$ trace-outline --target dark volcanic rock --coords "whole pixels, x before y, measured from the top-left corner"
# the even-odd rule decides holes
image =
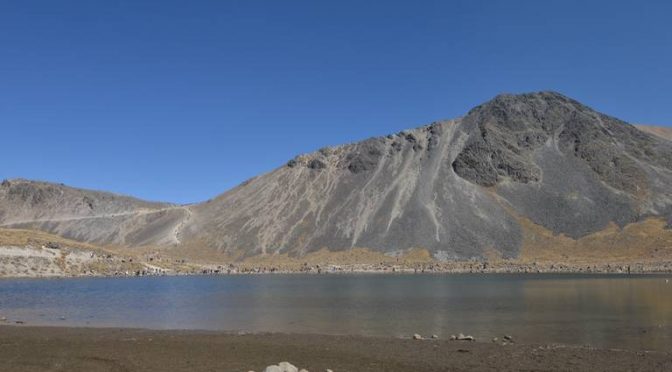
[[[442,133],[442,127],[440,123],[433,123],[433,124],[427,127],[427,132],[429,133],[428,140],[428,147],[427,145],[428,150],[431,150],[437,146]]]
[[[308,168],[316,170],[322,169],[326,167],[326,164],[320,160],[318,159],[313,159],[308,162]]]
[[[347,169],[356,174],[374,169],[379,161],[383,154],[383,139],[370,139],[362,142],[356,146],[356,150],[350,153],[346,157],[346,161],[348,162]]]
[[[587,163],[602,181],[619,190],[635,195],[648,189],[647,179],[641,166],[637,164],[637,159],[671,169],[672,160],[669,145],[661,145],[661,141],[624,122],[599,113],[571,99],[552,91],[532,94],[514,95],[502,95],[470,111],[464,119],[464,125],[473,130],[466,146],[453,162],[453,168],[458,175],[482,186],[493,186],[506,177],[518,183],[539,182],[541,175],[540,170],[533,160],[532,155],[535,150],[547,144],[558,147],[564,154],[577,157]]]

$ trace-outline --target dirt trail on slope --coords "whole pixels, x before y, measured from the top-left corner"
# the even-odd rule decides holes
[[[185,206],[181,208],[186,212],[185,215],[181,221],[177,224],[173,230],[173,232],[175,244],[181,244],[181,235],[184,228],[191,219],[193,214],[192,210],[187,206]]]
[[[92,219],[111,218],[129,216],[138,216],[159,213],[172,210],[182,209],[187,210],[187,207],[181,206],[175,206],[173,207],[169,207],[157,209],[138,210],[126,212],[112,213],[88,216],[75,216],[71,217],[55,218],[33,219],[16,221],[0,224],[0,227],[9,227],[23,224],[53,222],[64,222],[84,220]],[[190,210],[188,215],[191,215]]]

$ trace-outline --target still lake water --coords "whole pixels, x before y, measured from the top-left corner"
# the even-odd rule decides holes
[[[602,347],[659,350],[672,350],[672,276],[506,275],[361,275],[287,275],[109,278],[0,280],[0,316],[34,325],[135,327],[161,329],[184,329],[266,331],[300,333],[351,334],[384,336],[407,336],[417,333],[425,335],[438,334],[442,339],[461,332],[485,341],[510,333],[518,342],[587,344]]]

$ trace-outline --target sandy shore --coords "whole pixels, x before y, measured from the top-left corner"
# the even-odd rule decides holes
[[[623,371],[642,370],[655,371],[672,370],[672,353],[616,350],[603,350],[577,346],[509,344],[505,346],[488,342],[477,342],[438,340],[422,340],[344,336],[273,334],[239,334],[197,331],[158,331],[150,330],[0,326],[0,370],[7,371],[247,371],[262,371],[265,367],[285,360],[313,372],[331,369],[335,372],[348,371],[455,371],[548,370]]]

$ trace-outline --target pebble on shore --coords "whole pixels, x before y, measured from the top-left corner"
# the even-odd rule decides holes
[[[308,372],[308,370],[304,369],[300,369],[300,370],[295,366],[288,362],[281,362],[277,364],[279,365],[273,365],[267,366],[264,370],[264,372]],[[327,369],[328,372],[332,370]],[[252,372],[254,371],[249,371]]]
[[[461,333],[456,337],[455,336],[451,336],[451,340],[466,341],[475,341],[475,339],[473,336],[469,335],[465,335]],[[453,338],[454,337],[456,338]]]

